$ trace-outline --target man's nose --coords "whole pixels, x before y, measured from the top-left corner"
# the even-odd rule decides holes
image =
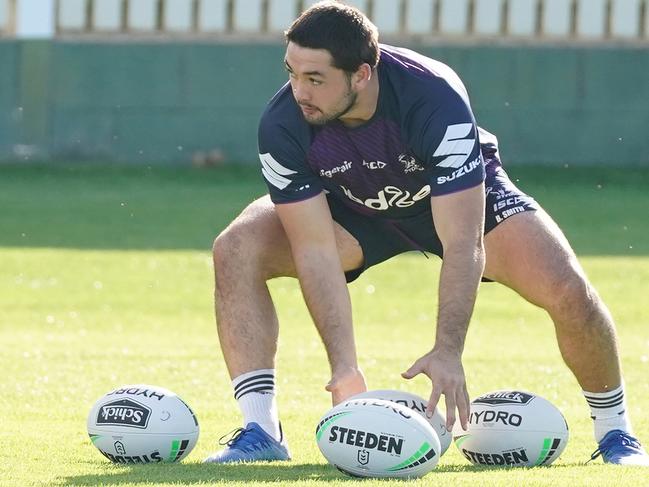
[[[293,83],[293,90],[294,96],[299,103],[308,103],[311,97],[309,91],[306,87],[304,83],[298,82]]]

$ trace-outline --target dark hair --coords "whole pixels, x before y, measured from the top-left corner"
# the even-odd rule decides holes
[[[333,58],[333,66],[349,73],[357,71],[362,64],[367,63],[374,69],[379,61],[378,31],[375,25],[361,12],[356,8],[333,1],[324,1],[316,4],[305,11],[296,19],[285,33],[287,42],[292,42],[306,48],[327,50]]]

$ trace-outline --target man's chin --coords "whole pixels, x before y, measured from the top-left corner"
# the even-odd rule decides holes
[[[308,115],[304,113],[303,112],[304,119],[305,119],[307,123],[314,125],[324,125],[330,121],[327,117],[320,113],[321,114],[316,114]]]

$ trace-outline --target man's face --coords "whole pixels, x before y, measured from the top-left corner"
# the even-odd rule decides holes
[[[333,66],[331,54],[323,49],[312,49],[302,47],[292,42],[288,43],[285,59],[285,66],[288,72],[294,98],[298,103],[307,122],[316,125],[322,125],[341,117],[350,111],[356,105],[357,93],[353,90],[350,78],[344,71]]]

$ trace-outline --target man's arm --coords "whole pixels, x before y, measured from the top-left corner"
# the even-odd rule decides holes
[[[366,390],[365,380],[358,367],[352,323],[351,302],[335,239],[334,224],[323,192],[315,197],[297,202],[276,205],[276,210],[287,235],[300,284],[305,301],[326,349],[331,370],[332,378],[326,389],[332,393],[332,400],[335,405],[349,396]]]
[[[443,247],[443,262],[440,277],[437,328],[435,344],[432,350],[415,362],[411,368],[402,375],[406,378],[411,378],[420,373],[430,376],[433,388],[427,410],[431,415],[441,395],[445,395],[447,418],[446,429],[451,430],[456,418],[455,411],[457,407],[462,428],[467,428],[469,413],[469,399],[461,358],[469,323],[475,302],[478,286],[484,269],[485,257],[483,243],[484,213],[484,184],[448,195],[431,197],[432,211],[436,229]]]

